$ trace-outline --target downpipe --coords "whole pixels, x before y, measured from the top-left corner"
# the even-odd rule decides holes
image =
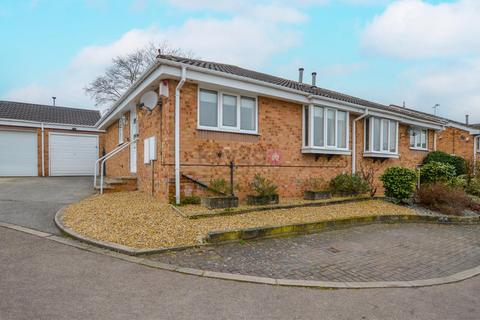
[[[365,118],[369,114],[369,110],[367,107],[364,114],[355,119],[354,119],[353,123],[352,134],[352,174],[353,176],[356,172],[356,135],[356,123],[361,120]]]
[[[181,78],[176,88],[175,95],[175,201],[178,206],[181,202],[180,195],[180,91],[184,84],[186,80],[186,74],[187,68],[184,66],[182,66],[181,74]]]

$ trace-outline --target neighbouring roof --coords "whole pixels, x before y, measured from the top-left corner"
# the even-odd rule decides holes
[[[282,78],[232,65],[174,56],[168,55],[158,55],[157,58],[211,70],[256,80],[307,93],[359,105],[366,107],[391,111],[408,116],[415,117],[424,120],[443,123],[445,119],[436,116],[410,109],[393,105],[388,106],[349,95],[299,82]]]
[[[26,103],[9,101],[0,101],[0,118],[16,120],[31,121],[49,123],[89,126],[94,126],[100,118],[100,112],[95,110],[73,108]]]

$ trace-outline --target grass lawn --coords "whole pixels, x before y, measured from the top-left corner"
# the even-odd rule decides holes
[[[184,218],[172,209],[170,205],[161,202],[144,193],[137,191],[96,195],[67,207],[63,216],[63,223],[68,227],[79,233],[95,239],[107,241],[137,248],[155,248],[199,244],[201,238],[211,231],[229,230],[242,228],[283,225],[320,221],[359,216],[396,215],[416,214],[414,210],[378,200],[318,207],[307,207],[291,209],[281,209],[241,214],[230,216],[222,216],[193,219]]]

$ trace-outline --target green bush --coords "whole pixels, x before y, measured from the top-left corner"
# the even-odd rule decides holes
[[[465,188],[466,192],[471,195],[478,197],[480,197],[480,179],[478,178],[474,178],[473,180],[472,178]]]
[[[460,188],[464,189],[466,188],[468,184],[466,176],[457,176],[459,177],[454,177],[454,178],[447,182],[447,185],[453,188]]]
[[[209,184],[209,188],[215,192],[215,193],[222,194],[226,194],[230,193],[230,183],[226,183],[228,182],[224,179],[212,179]]]
[[[383,184],[385,191],[385,195],[387,196],[403,202],[404,201],[411,198],[414,193],[416,184],[418,179],[418,175],[416,171],[408,168],[402,167],[389,167],[380,178]]]
[[[332,192],[339,195],[344,196],[353,196],[363,194],[369,191],[369,187],[368,182],[363,179],[360,175],[341,174],[333,178],[330,182],[330,187]]]
[[[256,196],[262,197],[266,197],[276,195],[277,193],[277,186],[272,182],[268,180],[260,174],[256,173],[258,174],[255,174],[254,178],[250,185]]]
[[[431,162],[426,164],[421,168],[420,172],[421,182],[424,183],[431,183],[442,182],[447,183],[456,177],[456,172],[454,166],[450,164],[438,162]]]
[[[423,164],[427,164],[433,162],[438,162],[452,165],[455,169],[455,174],[458,176],[467,174],[467,162],[464,158],[457,156],[453,156],[441,151],[435,151],[428,154],[424,160]]]

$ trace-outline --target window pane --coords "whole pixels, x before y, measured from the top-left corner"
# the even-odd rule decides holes
[[[227,95],[223,95],[222,117],[223,126],[237,127],[237,98],[234,96]]]
[[[304,111],[305,109],[304,118],[304,135],[305,146],[308,146],[309,144],[309,128],[310,130],[309,123],[309,107],[307,106],[305,106]]]
[[[314,140],[314,146],[320,147],[324,147],[324,109],[320,107],[313,107],[313,114],[314,118],[313,118]]]
[[[412,127],[410,130],[410,147],[414,148],[415,146],[415,131]]]
[[[421,147],[425,149],[427,148],[427,132],[426,130],[422,130],[421,139]]]
[[[329,110],[328,108],[327,113],[327,145],[330,146],[335,146],[335,134],[336,126],[335,111],[333,110]]]
[[[376,151],[380,151],[381,144],[380,140],[381,134],[381,120],[377,118],[374,118],[373,125],[373,150]]]
[[[415,137],[415,147],[417,148],[421,148],[421,131],[418,129],[416,129],[415,132],[416,136]]]
[[[242,130],[249,130],[253,131],[256,130],[256,100],[252,98],[242,97],[241,100],[241,113],[240,117],[241,127]]]
[[[370,151],[370,122],[371,124],[370,118],[367,118],[365,121],[365,149],[366,151]]]
[[[392,152],[396,153],[397,151],[397,123],[394,121],[390,121],[390,132],[389,136],[390,142],[390,152]]]
[[[338,111],[337,114],[338,114],[337,131],[338,144],[338,148],[346,148],[347,146],[347,117],[347,113],[343,111]]]
[[[218,100],[218,96],[216,92],[212,91],[201,90],[200,93],[200,111],[199,109],[200,115],[199,117],[200,121],[200,125],[203,126],[218,127],[218,111],[217,106]]]
[[[382,120],[382,134],[383,140],[382,147],[382,151],[384,151],[388,152],[389,150],[389,137],[388,139],[389,133],[389,125],[390,121],[388,120]]]

